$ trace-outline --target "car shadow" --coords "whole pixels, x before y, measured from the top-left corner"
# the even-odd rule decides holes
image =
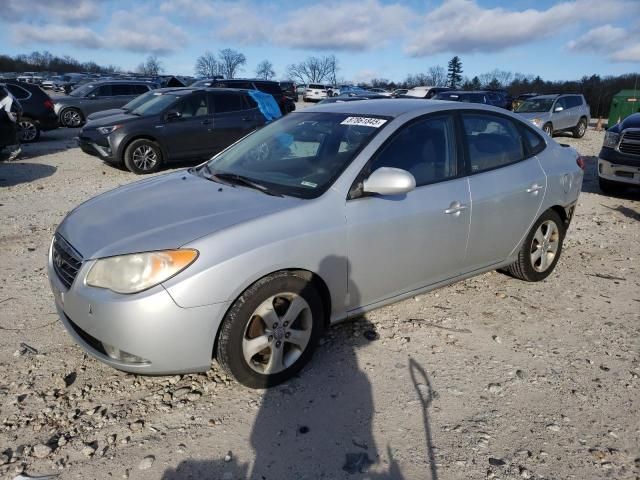
[[[22,144],[22,153],[20,157],[22,159],[34,158],[55,153],[77,147],[77,144],[75,139],[78,135],[80,129],[76,128],[58,128],[58,129],[42,132],[40,137],[36,142]]]
[[[24,183],[28,183],[39,179],[48,177],[52,175],[56,172],[57,168],[51,165],[31,163],[17,162],[0,162],[0,188],[13,186]]]

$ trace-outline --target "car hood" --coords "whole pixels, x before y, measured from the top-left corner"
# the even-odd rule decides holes
[[[110,110],[105,110],[93,113],[87,116],[87,120],[93,120],[101,118],[104,118],[109,116],[121,114],[125,112],[123,109],[108,109]]]
[[[235,187],[223,185],[192,174],[185,170],[148,179],[121,187],[90,199],[69,213],[57,230],[85,259],[98,258],[137,252],[178,248],[198,238],[214,233],[230,226],[292,207],[304,201],[296,198],[270,196],[255,190],[239,186]]]
[[[548,119],[550,115],[549,112],[542,112],[522,113],[516,112],[517,114],[525,119],[530,121],[537,118],[540,119]]]
[[[84,129],[91,128],[96,128],[106,126],[111,126],[117,124],[125,123],[131,121],[136,120],[141,118],[142,116],[125,113],[121,109],[119,112],[112,115],[89,119],[89,120],[84,127]]]

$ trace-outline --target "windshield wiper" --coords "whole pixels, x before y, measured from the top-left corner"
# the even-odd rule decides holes
[[[263,185],[245,176],[237,174],[221,172],[212,173],[207,164],[205,167],[210,173],[211,178],[215,181],[221,180],[221,183],[240,184],[257,190],[268,195],[283,197],[283,195],[274,191]]]

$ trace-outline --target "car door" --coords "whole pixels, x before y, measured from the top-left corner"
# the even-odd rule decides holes
[[[86,99],[82,101],[82,109],[85,115],[111,108],[112,100],[112,92],[110,84],[104,84],[97,87],[87,95]]]
[[[578,124],[581,114],[580,109],[581,101],[579,97],[575,95],[565,97],[565,102],[567,105],[567,119],[566,117],[567,124],[567,128],[574,127]]]
[[[209,92],[209,101],[213,108],[213,123],[210,132],[210,138],[213,149],[212,153],[219,152],[246,134],[253,126],[251,113],[245,111],[246,107],[241,94],[235,91],[223,91]]]
[[[546,189],[546,176],[537,158],[528,154],[521,134],[522,130],[513,119],[492,112],[462,112],[463,136],[468,158],[469,172],[469,185],[471,196],[471,221],[467,254],[467,262],[471,271],[495,264],[506,259],[519,244],[538,215]]]
[[[209,155],[212,148],[210,129],[212,124],[212,116],[210,115],[205,92],[197,92],[183,97],[165,112],[165,120],[161,129],[161,133],[165,147],[171,158],[180,158],[197,159]],[[167,118],[172,114],[178,114],[178,118]]]
[[[569,106],[566,97],[561,97],[556,100],[552,112],[552,122],[554,130],[558,130],[565,129],[570,127],[569,114],[570,116],[569,110],[568,112]],[[562,107],[562,111],[557,112],[555,111],[557,107]]]
[[[401,168],[413,174],[416,180],[416,188],[407,194],[393,196],[365,195],[347,200],[346,209],[348,258],[350,263],[350,278],[360,293],[359,298],[351,298],[347,301],[349,310],[372,304],[455,276],[461,272],[464,266],[470,220],[470,199],[467,180],[464,176],[456,139],[453,115],[438,114],[420,118],[402,127],[382,146],[362,172],[356,184],[381,167]]]

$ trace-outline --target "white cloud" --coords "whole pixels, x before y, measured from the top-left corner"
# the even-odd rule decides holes
[[[411,56],[423,56],[445,52],[463,53],[474,52],[490,52],[501,51],[513,46],[533,42],[543,38],[552,37],[562,31],[580,24],[605,21],[640,12],[640,3],[636,0],[577,0],[561,2],[545,10],[528,9],[521,11],[513,11],[502,8],[485,9],[479,6],[475,0],[445,0],[443,4],[426,15],[422,26],[409,39],[406,50]]]
[[[2,0],[0,8],[0,19],[4,19],[12,21],[31,20],[39,16],[49,19],[54,18],[57,22],[64,23],[70,23],[98,19],[101,15],[100,8],[95,0],[54,0],[36,1],[14,0]]]
[[[640,32],[629,32],[625,29],[608,24],[592,29],[577,39],[570,41],[567,45],[568,50],[580,52],[606,54],[609,60],[615,62],[640,62],[640,41],[636,40],[640,37]]]
[[[43,44],[67,44],[90,49],[100,48],[103,44],[103,39],[90,29],[82,27],[53,24],[41,26],[23,23],[16,24],[11,27],[11,35],[12,41],[16,44],[42,43]]]
[[[188,42],[187,34],[179,27],[175,25],[162,16],[151,15],[145,10],[140,9],[132,11],[122,10],[115,12],[112,16],[112,20],[105,33],[105,46],[111,48],[120,48],[131,51],[137,52],[163,54],[181,50]]]

